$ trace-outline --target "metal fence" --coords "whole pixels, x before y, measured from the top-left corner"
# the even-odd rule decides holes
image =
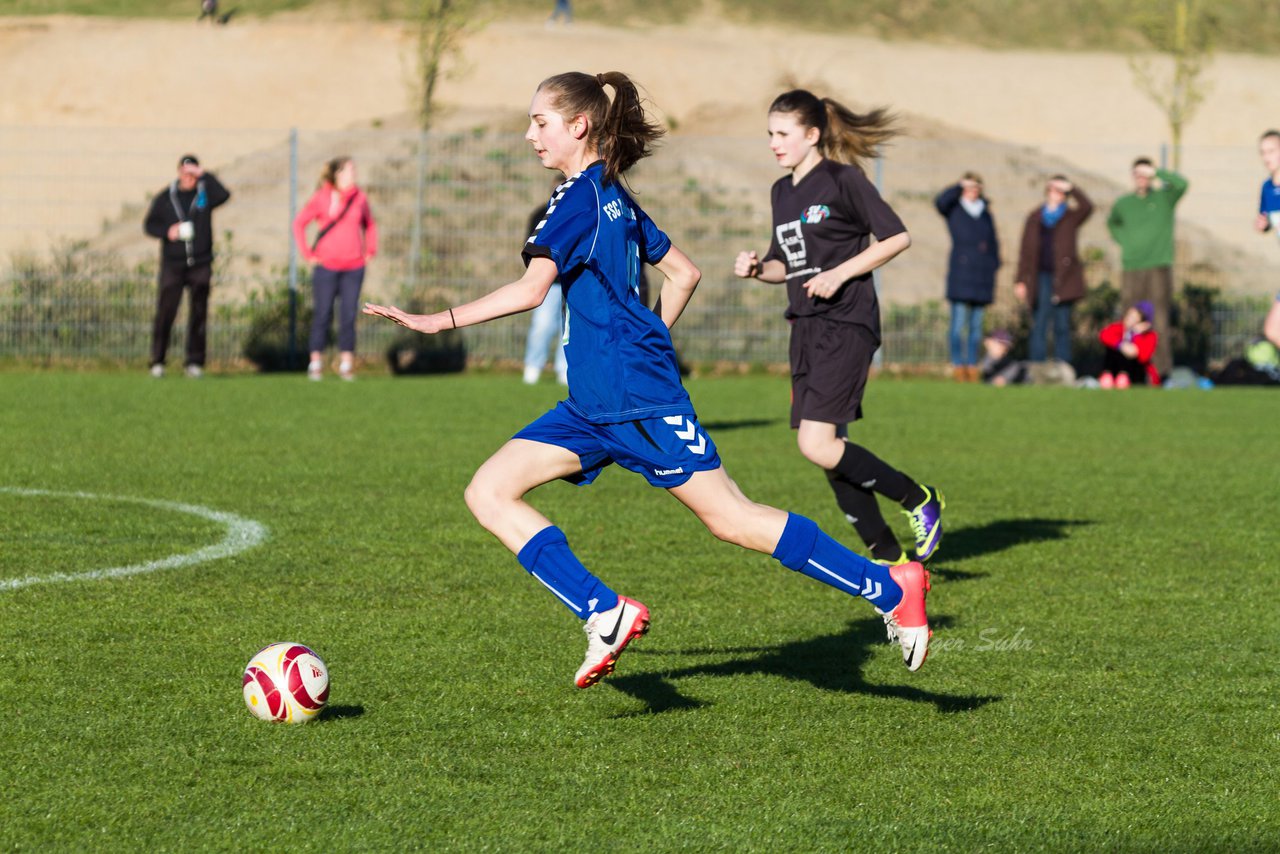
[[[279,348],[287,335],[289,294],[297,293],[303,325],[309,316],[309,284],[292,245],[289,222],[313,189],[323,161],[341,153],[355,157],[378,224],[380,249],[367,277],[365,297],[429,310],[471,299],[521,274],[519,251],[532,210],[544,204],[553,181],[537,164],[520,135],[491,133],[433,134],[377,129],[334,131],[86,130],[0,127],[0,359],[48,364],[108,362],[140,365],[146,360],[154,302],[157,246],[140,231],[148,199],[168,183],[180,154],[192,150],[233,191],[233,200],[215,213],[218,256],[209,332],[210,358],[225,367],[250,365],[245,353]],[[878,184],[913,233],[914,247],[880,272],[886,364],[945,364],[947,310],[942,298],[949,238],[931,203],[934,195],[968,169],[983,173],[1007,259],[989,324],[1024,325],[1011,296],[1012,261],[1025,215],[1038,201],[1045,176],[1064,171],[1091,194],[1099,210],[1081,233],[1088,280],[1098,290],[1118,280],[1117,255],[1103,225],[1109,203],[1122,191],[1132,156],[1162,150],[1103,145],[1046,151],[975,140],[905,138],[895,143],[875,169]],[[780,289],[732,277],[732,259],[741,248],[764,249],[769,232],[768,187],[779,176],[760,139],[674,137],[630,176],[638,201],[704,271],[703,284],[674,333],[683,358],[696,363],[784,363],[787,333]],[[1183,164],[1193,188],[1180,208],[1177,282],[1222,290],[1207,321],[1207,359],[1231,357],[1258,331],[1280,264],[1273,241],[1250,232],[1261,175],[1251,147],[1187,149]],[[526,320],[518,316],[467,329],[440,344],[473,364],[515,362],[522,355]],[[406,337],[389,323],[361,322],[358,349],[366,362],[393,358]],[[184,316],[178,317],[173,347],[181,348]]]

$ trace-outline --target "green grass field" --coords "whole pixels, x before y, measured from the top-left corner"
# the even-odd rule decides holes
[[[1280,732],[1276,698],[1277,396],[1265,390],[1095,392],[1033,388],[1001,390],[924,381],[875,381],[856,437],[948,494],[947,535],[933,568],[934,653],[921,673],[907,674],[869,606],[712,538],[673,500],[618,469],[588,489],[549,484],[533,500],[563,528],[588,566],[653,609],[653,630],[625,653],[614,677],[585,692],[570,686],[585,646],[578,622],[471,520],[460,496],[471,471],[508,436],[555,401],[556,390],[497,375],[312,384],[293,376],[153,380],[127,374],[2,373],[0,388],[0,594],[0,850],[756,850],[767,851],[1052,850],[1237,851],[1280,847]],[[852,544],[821,475],[800,458],[785,420],[787,384],[772,377],[691,380],[699,415],[748,495],[808,514]],[[311,644],[329,663],[333,689],[325,718],[301,728],[252,719],[240,697],[240,674],[252,651],[279,639]],[[218,542],[223,524],[138,500],[195,504],[265,525],[266,542],[236,556],[124,578],[26,584],[13,580],[156,563]]]

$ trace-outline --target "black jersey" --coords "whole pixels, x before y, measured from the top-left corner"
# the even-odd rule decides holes
[[[777,181],[772,187],[773,236],[766,260],[774,259],[784,262],[789,304],[785,315],[790,318],[822,314],[829,319],[861,325],[871,330],[879,341],[880,325],[878,304],[871,273],[851,279],[830,299],[812,299],[802,285],[816,274],[835,267],[868,248],[872,234],[880,241],[906,231],[903,224],[859,168],[824,159],[795,185],[790,175]]]

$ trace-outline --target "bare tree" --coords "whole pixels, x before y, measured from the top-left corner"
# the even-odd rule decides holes
[[[442,76],[445,60],[459,49],[462,37],[467,30],[474,0],[418,0],[418,19],[416,101],[415,109],[420,130],[417,147],[417,170],[415,194],[415,210],[411,225],[407,282],[411,290],[416,288],[423,269],[423,218],[425,209],[428,133],[435,117],[435,98],[436,88]]]
[[[461,38],[468,28],[473,0],[419,0],[417,56],[418,84],[417,112],[420,128],[428,131],[434,117],[436,87],[442,75],[445,60],[459,49]]]
[[[1183,131],[1208,93],[1209,85],[1200,77],[1211,60],[1218,20],[1205,0],[1149,0],[1145,9],[1136,16],[1135,24],[1156,54],[1168,56],[1171,68],[1163,74],[1154,70],[1150,55],[1130,57],[1130,65],[1136,84],[1163,112],[1168,123],[1172,146],[1172,168],[1180,169]]]

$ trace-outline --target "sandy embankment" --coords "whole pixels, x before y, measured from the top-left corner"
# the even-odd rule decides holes
[[[0,251],[45,243],[51,235],[90,236],[125,202],[136,203],[165,181],[180,150],[199,149],[223,163],[282,140],[286,128],[321,129],[403,123],[411,101],[412,35],[397,24],[332,21],[285,16],[264,21],[241,19],[224,28],[188,22],[68,18],[0,19],[0,79],[6,80],[0,120]],[[564,68],[566,47],[578,69],[624,69],[642,81],[656,103],[678,123],[679,133],[751,137],[761,133],[762,111],[784,80],[799,80],[858,104],[887,103],[920,118],[923,128],[951,127],[967,135],[1034,147],[1119,183],[1133,155],[1156,151],[1166,132],[1159,112],[1134,86],[1125,57],[1107,54],[1052,54],[905,43],[815,34],[784,34],[708,21],[644,30],[577,25],[570,31],[544,29],[539,18],[497,22],[470,36],[456,69],[440,88],[446,126],[463,127],[509,115],[517,127],[535,81]],[[1194,184],[1180,211],[1185,219],[1261,259],[1275,248],[1248,232],[1261,173],[1252,149],[1259,130],[1280,123],[1280,97],[1269,83],[1280,74],[1280,59],[1220,55],[1209,71],[1213,92],[1188,131],[1184,167]]]

